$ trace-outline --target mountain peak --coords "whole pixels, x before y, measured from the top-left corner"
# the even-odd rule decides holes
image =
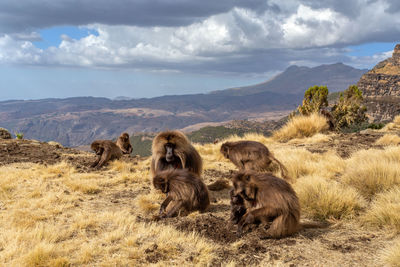
[[[360,70],[344,64],[340,62],[333,64],[328,64],[317,66],[312,68],[304,66],[291,65],[286,70],[267,81],[256,85],[218,91],[212,92],[216,94],[229,95],[235,95],[239,96],[248,95],[264,92],[270,92],[288,94],[302,94],[310,87],[316,85],[326,85],[331,92],[340,91],[345,89],[350,85],[356,83],[365,72],[367,70]]]

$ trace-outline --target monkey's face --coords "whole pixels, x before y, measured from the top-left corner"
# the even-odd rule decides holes
[[[119,137],[125,142],[129,141],[129,135],[126,133],[124,133]]]
[[[156,189],[160,190],[164,193],[168,193],[169,192],[169,188],[168,181],[165,177],[163,177],[156,175],[153,179],[153,184]]]
[[[98,142],[94,142],[93,144],[92,142],[91,148],[96,154],[97,155],[101,155],[103,153],[104,149]]]
[[[229,147],[227,143],[225,143],[221,145],[220,151],[223,155],[225,158],[229,159]]]
[[[250,183],[251,175],[247,174],[240,174],[240,173],[233,178],[234,192],[233,196],[234,195],[241,197],[245,200],[250,202],[254,201],[256,197],[257,188],[251,181]]]
[[[165,146],[165,152],[166,150],[165,158],[168,163],[173,162],[175,160],[174,151],[174,145],[170,143],[167,143]]]

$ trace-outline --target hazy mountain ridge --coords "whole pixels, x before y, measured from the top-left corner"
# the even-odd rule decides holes
[[[356,82],[368,70],[360,70],[341,63],[335,63],[337,64],[323,65],[311,68],[302,66],[291,66],[284,71],[266,82],[250,86],[229,89],[211,92],[214,94],[221,95],[227,95],[231,94],[236,95],[245,95],[265,91],[280,93],[285,93],[302,94],[308,88],[315,85],[326,85],[331,92],[341,91],[345,89],[351,84]]]
[[[240,91],[229,89],[206,94],[178,95],[171,95],[152,98],[114,100],[98,97],[77,97],[62,99],[49,99],[21,101],[15,100],[0,102],[0,126],[8,129],[12,132],[23,132],[26,138],[36,139],[44,141],[54,140],[68,146],[76,146],[88,144],[95,139],[111,139],[117,137],[121,132],[126,131],[130,133],[139,132],[156,132],[164,129],[183,128],[197,123],[214,122],[220,122],[238,119],[257,118],[269,119],[264,114],[275,111],[291,111],[301,102],[304,92],[309,86],[290,87],[286,82],[294,77],[305,76],[304,71],[308,72],[313,69],[319,70],[315,74],[321,77],[321,72],[318,67],[312,68],[292,66],[272,80],[258,85],[246,87]],[[323,65],[320,69],[330,77],[342,77],[342,79],[335,79],[336,83],[331,87],[344,89],[349,85],[357,82],[361,71],[342,64],[335,64],[331,65]],[[309,84],[314,85],[315,82],[323,77],[310,79]],[[343,69],[347,73],[353,73],[353,76],[344,76]]]

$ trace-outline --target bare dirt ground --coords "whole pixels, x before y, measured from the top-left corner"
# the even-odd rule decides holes
[[[328,228],[304,229],[292,237],[275,240],[271,239],[261,239],[263,229],[257,229],[238,238],[236,234],[236,227],[228,222],[230,210],[228,189],[220,191],[211,192],[211,207],[209,211],[203,214],[198,214],[162,220],[159,224],[173,225],[177,229],[188,233],[195,232],[212,242],[220,245],[220,249],[216,251],[217,257],[210,262],[210,266],[220,266],[233,261],[242,266],[258,265],[309,266],[379,266],[383,265],[377,260],[377,253],[394,238],[388,231],[373,231],[365,229],[349,221],[332,222]],[[95,172],[88,167],[95,159],[95,154],[34,141],[26,140],[0,140],[0,166],[20,162],[30,162],[50,165],[58,162],[65,161],[69,162],[82,172]],[[135,205],[134,200],[138,195],[150,192],[150,184],[144,184],[140,189],[132,190],[127,183],[112,186],[94,195],[85,195],[80,201],[78,208],[84,210],[116,210],[122,207]],[[356,150],[380,147],[372,144],[381,136],[378,134],[343,134],[337,136],[334,140],[324,143],[294,146],[302,146],[314,153],[322,153],[328,150],[335,149],[340,156],[347,157]],[[224,172],[216,170],[205,170],[203,177],[207,184],[220,179],[226,179],[231,176],[231,172]],[[145,250],[143,257],[143,264],[157,263],[160,254],[157,250],[157,244]],[[122,160],[135,162],[142,159],[127,157]],[[137,215],[137,221],[147,221],[151,219]]]

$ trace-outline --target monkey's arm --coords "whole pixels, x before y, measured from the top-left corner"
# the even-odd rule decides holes
[[[175,200],[177,201],[172,201],[171,205],[169,206],[172,206],[165,215],[164,217],[168,218],[171,217],[175,216],[183,205],[183,201],[181,200]]]
[[[91,165],[92,168],[96,167],[100,160],[101,157],[102,156],[98,155],[95,162],[92,164]]]
[[[269,207],[264,207],[252,210],[251,210],[245,213],[241,219],[238,224],[238,229],[237,234],[240,236],[242,234],[243,230],[246,226],[250,224],[253,224],[257,221],[255,220],[260,221],[264,224],[268,223],[270,218],[274,218],[278,216],[278,214],[277,210]]]
[[[160,209],[159,214],[160,214],[164,213],[166,208],[170,202],[171,202],[172,198],[171,196],[167,196],[167,197],[163,202],[160,207]]]
[[[105,149],[101,156],[100,160],[97,166],[97,168],[99,168],[103,166],[106,162],[110,160],[111,156],[111,151],[109,149]]]

